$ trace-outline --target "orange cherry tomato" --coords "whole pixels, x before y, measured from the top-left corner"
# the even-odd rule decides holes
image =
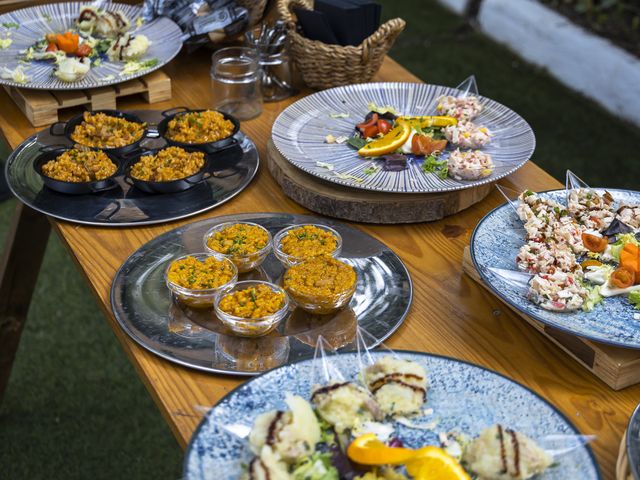
[[[49,43],[45,51],[48,52],[54,52],[58,50],[56,43],[51,42],[53,43]]]
[[[377,124],[379,117],[377,113],[373,113],[369,120],[356,125],[356,129],[357,128],[361,130],[367,127]]]
[[[59,49],[65,52],[70,54],[74,54],[78,48],[79,42],[79,35],[71,33],[70,31],[63,34],[58,34],[56,37],[56,43]]]
[[[92,53],[92,49],[89,45],[85,44],[82,44],[77,47],[76,53],[75,51],[76,56],[81,57],[87,57],[91,55]]]
[[[589,251],[599,253],[603,253],[609,243],[607,237],[598,237],[598,236],[586,233],[582,233],[582,240],[584,245]]]
[[[635,272],[624,267],[620,267],[612,273],[610,279],[610,283],[614,286],[618,288],[626,288],[634,285],[635,281]]]
[[[380,133],[385,134],[392,129],[392,125],[389,121],[382,119],[381,119],[377,121],[377,127]]]

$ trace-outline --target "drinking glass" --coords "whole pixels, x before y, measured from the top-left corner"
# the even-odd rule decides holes
[[[229,47],[216,51],[212,57],[211,80],[211,100],[212,108],[229,114],[241,120],[247,120],[258,116],[262,111],[262,96],[260,86],[260,65],[257,53],[251,49],[243,47]]]

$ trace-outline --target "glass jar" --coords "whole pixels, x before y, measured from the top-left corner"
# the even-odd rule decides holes
[[[229,47],[216,51],[212,56],[211,79],[211,107],[229,114],[241,120],[247,120],[258,116],[262,111],[261,75],[259,58],[255,50],[243,47]]]

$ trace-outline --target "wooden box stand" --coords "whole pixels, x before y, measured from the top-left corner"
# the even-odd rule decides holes
[[[84,90],[55,91],[26,89],[4,86],[5,90],[27,117],[33,126],[45,126],[59,121],[58,113],[61,109],[85,105],[89,110],[116,109],[116,98],[140,93],[148,103],[154,103],[169,100],[171,96],[171,80],[161,69],[141,77],[116,85]]]
[[[546,325],[534,319],[505,303],[511,310],[530,324],[546,337],[613,389],[619,390],[635,384],[640,383],[640,350],[622,348],[599,343],[573,335]],[[491,292],[490,288],[483,282],[472,261],[469,247],[465,247],[463,262],[463,271],[479,284]]]

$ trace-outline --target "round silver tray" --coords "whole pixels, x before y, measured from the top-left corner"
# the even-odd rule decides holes
[[[208,372],[239,375],[254,375],[286,363],[312,356],[320,334],[334,350],[354,350],[356,343],[356,327],[360,326],[370,334],[364,339],[373,347],[388,337],[401,325],[409,310],[412,298],[412,284],[408,271],[398,256],[382,243],[361,231],[338,222],[315,217],[282,213],[253,213],[212,218],[177,228],[154,239],[133,253],[118,271],[111,288],[111,304],[115,317],[125,332],[146,349],[172,362]],[[165,284],[164,273],[170,261],[181,254],[203,252],[203,235],[214,225],[229,221],[258,223],[274,234],[281,229],[293,224],[310,223],[330,225],[343,236],[342,259],[354,267],[358,276],[357,290],[348,307],[334,315],[311,315],[299,309],[294,309],[275,331],[267,336],[255,339],[237,337],[229,333],[215,316],[212,310],[192,310],[173,300]],[[264,279],[280,284],[285,269],[271,252],[259,270],[240,275],[240,279]]]
[[[117,178],[118,187],[104,192],[84,195],[68,195],[56,192],[44,186],[42,180],[33,167],[34,162],[40,155],[40,147],[48,145],[70,145],[64,137],[50,135],[48,129],[26,139],[10,156],[5,165],[6,179],[14,195],[31,208],[58,219],[83,224],[118,227],[147,225],[177,220],[207,211],[229,200],[239,193],[251,182],[259,167],[259,156],[255,144],[241,132],[235,135],[236,144],[217,153],[211,177],[186,191],[172,194],[147,194],[139,191],[125,182],[123,176]],[[162,147],[166,143],[159,137],[154,125],[163,118],[159,111],[150,110],[131,111],[149,124],[149,133],[143,144],[145,148]]]

